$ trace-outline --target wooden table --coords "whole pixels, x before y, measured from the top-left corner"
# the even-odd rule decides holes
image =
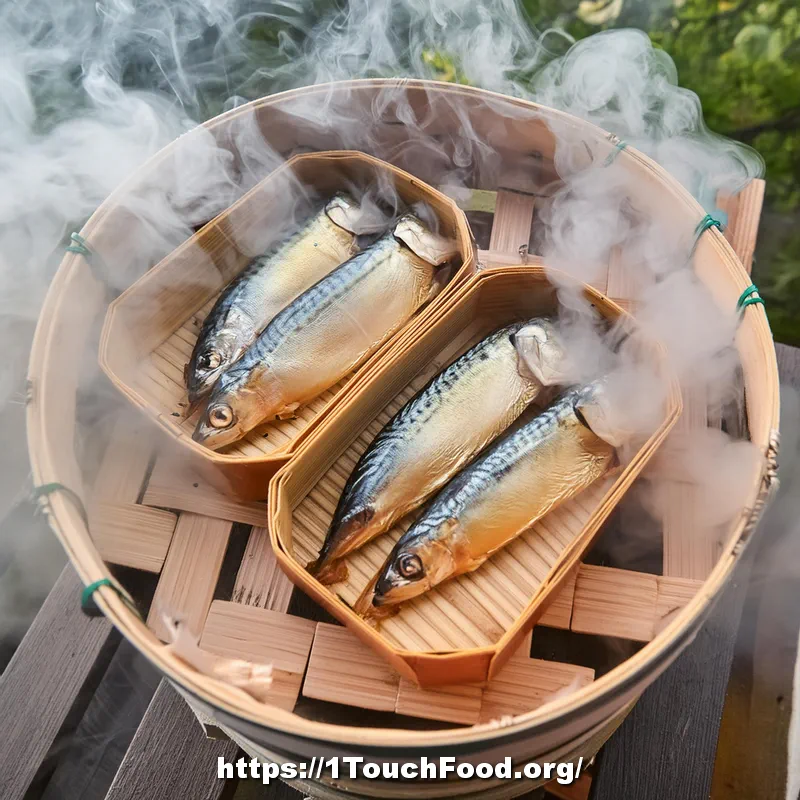
[[[788,448],[789,463],[781,470],[781,490],[748,554],[706,625],[679,660],[647,691],[623,725],[602,750],[594,769],[590,796],[599,800],[678,798],[686,800],[783,797],[786,766],[786,743],[798,626],[795,599],[800,588],[800,569],[785,566],[800,563],[800,532],[789,502],[799,483]],[[0,746],[0,798],[63,798],[131,800],[147,797],[194,800],[302,797],[281,783],[265,788],[253,781],[221,781],[216,778],[216,757],[237,758],[237,747],[228,740],[209,740],[185,703],[103,618],[87,618],[79,609],[80,581],[67,565],[0,681],[0,717],[5,725]],[[800,389],[800,349],[777,346],[782,381]],[[787,402],[784,427],[787,448],[796,446],[798,403]],[[560,796],[586,797],[586,783]]]

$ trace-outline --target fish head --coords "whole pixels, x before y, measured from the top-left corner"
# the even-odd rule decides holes
[[[374,507],[369,506],[353,509],[339,519],[335,517],[318,558],[313,567],[312,572],[322,583],[327,583],[325,576],[331,572],[328,568],[332,563],[344,557],[371,539],[377,526],[373,523],[380,523],[381,519],[376,520]]]
[[[241,374],[229,370],[219,380],[213,390],[192,436],[193,440],[213,450],[219,449],[240,439],[250,431],[269,417],[269,409],[265,403],[263,389],[259,384],[259,370],[250,370]]]
[[[189,403],[195,404],[209,393],[225,370],[240,356],[243,350],[236,332],[232,330],[223,330],[216,335],[203,342],[202,347],[195,348],[188,364],[186,378]]]
[[[448,531],[438,531],[431,535],[426,535],[405,543],[401,539],[387,560],[375,585],[372,604],[377,607],[397,604],[419,596],[453,575],[455,570],[455,564],[452,552],[442,541],[449,538]],[[455,520],[448,519],[440,527],[448,529],[458,524]]]

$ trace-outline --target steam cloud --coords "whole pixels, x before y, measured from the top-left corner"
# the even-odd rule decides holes
[[[604,128],[661,163],[712,212],[717,191],[735,192],[763,170],[757,153],[706,130],[697,96],[678,87],[674,64],[639,31],[605,32],[575,44],[561,31],[531,33],[515,0],[358,0],[324,14],[312,0],[284,0],[280,3],[232,3],[225,0],[180,0],[170,3],[103,0],[95,5],[39,0],[36,11],[13,3],[0,12],[0,35],[5,44],[0,69],[0,329],[7,350],[0,373],[0,402],[13,411],[3,415],[3,440],[19,441],[18,402],[35,318],[70,231],[76,230],[100,202],[167,142],[184,133],[184,144],[150,183],[132,183],[122,198],[136,223],[128,234],[129,263],[114,264],[112,290],[120,290],[267,174],[292,150],[314,149],[322,134],[346,147],[375,153],[438,185],[492,185],[509,164],[503,143],[508,121],[532,114],[498,100],[487,101],[498,118],[490,140],[478,135],[460,103],[431,96],[430,118],[441,118],[437,136],[426,134],[405,97],[402,82],[382,92],[371,108],[358,108],[330,97],[296,101],[290,109],[297,139],[278,147],[276,131],[262,131],[252,116],[243,115],[232,128],[232,153],[195,123],[268,92],[313,83],[360,77],[436,77],[435,54],[444,54],[468,83],[556,107]],[[534,242],[547,262],[587,282],[596,278],[612,258],[620,258],[637,288],[638,316],[645,329],[664,343],[685,390],[702,392],[715,410],[735,396],[738,364],[732,347],[736,319],[718,310],[689,267],[693,231],[676,231],[672,221],[632,202],[629,173],[608,165],[565,128],[560,135],[554,163],[561,184],[536,159],[511,163],[540,193]],[[674,481],[694,483],[705,494],[705,506],[725,509],[701,524],[721,524],[740,509],[715,505],[738,475],[749,475],[755,448],[715,433],[650,473],[649,508],[663,513],[663,491]],[[622,369],[616,396],[634,396],[639,407],[662,400],[650,383]],[[608,343],[576,322],[572,333],[583,367],[608,362],[595,356]],[[0,455],[5,483],[23,489],[22,447],[10,447]],[[391,140],[381,119],[389,111],[405,124]],[[580,301],[565,285],[561,300],[573,309]],[[87,384],[101,401],[107,399],[88,376]],[[629,381],[635,382],[635,392],[619,391]]]

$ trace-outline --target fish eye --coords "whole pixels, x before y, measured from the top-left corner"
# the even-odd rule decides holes
[[[398,570],[401,576],[405,578],[412,578],[419,577],[423,572],[423,566],[421,560],[417,555],[411,554],[403,554],[398,561]]]
[[[209,410],[208,415],[209,422],[212,427],[219,429],[223,429],[228,427],[233,423],[234,419],[233,411],[229,405],[221,404],[213,407]]]
[[[203,369],[217,369],[221,364],[221,357],[219,353],[215,351],[210,351],[201,355],[198,360],[199,366]]]

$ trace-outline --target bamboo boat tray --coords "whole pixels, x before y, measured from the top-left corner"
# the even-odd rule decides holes
[[[471,233],[463,213],[452,199],[395,166],[360,153],[344,151],[299,155],[287,161],[158,264],[110,304],[100,341],[99,363],[114,385],[133,403],[159,423],[166,435],[162,439],[175,449],[215,486],[247,500],[265,498],[268,481],[315,425],[319,416],[332,404],[353,373],[298,410],[295,418],[265,423],[222,452],[213,451],[190,439],[201,410],[187,416],[189,407],[183,376],[202,323],[222,290],[257,255],[265,250],[273,233],[290,222],[294,208],[286,197],[297,196],[297,185],[321,198],[347,187],[396,193],[407,206],[424,200],[438,217],[442,233],[458,242],[457,269],[440,295],[415,315],[431,313],[475,268]]]
[[[541,520],[472,573],[458,577],[408,603],[376,631],[350,609],[415,515],[409,515],[391,530],[346,558],[350,575],[346,581],[326,588],[303,568],[318,554],[346,480],[363,452],[384,425],[432,377],[493,329],[558,308],[553,286],[540,266],[487,270],[475,276],[435,314],[420,320],[353,385],[269,485],[269,530],[278,561],[291,580],[388,661],[399,674],[425,687],[445,684],[483,682],[492,679],[511,656],[575,570],[601,526],[673,426],[681,410],[680,391],[661,361],[658,368],[668,387],[663,416],[657,428],[618,472],[607,475]],[[584,295],[606,319],[617,322],[621,316],[636,334],[631,317],[588,285]],[[657,358],[658,348],[652,345],[650,355]]]

